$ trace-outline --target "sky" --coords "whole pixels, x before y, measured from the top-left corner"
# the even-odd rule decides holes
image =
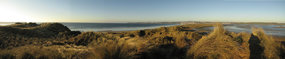
[[[0,0],[0,22],[162,22],[185,21],[201,21],[222,22],[278,22],[285,23],[285,0]]]

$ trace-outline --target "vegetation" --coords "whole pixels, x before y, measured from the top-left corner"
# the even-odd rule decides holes
[[[238,36],[232,36],[225,31],[222,26],[223,25],[217,25],[213,32],[208,35],[203,37],[192,46],[191,47],[188,52],[188,58],[201,59],[207,58],[208,59],[212,58],[215,59],[232,59],[230,58],[237,59],[245,59],[249,57],[249,51],[246,50],[249,50],[245,47],[243,47],[243,43],[247,43],[246,41],[242,41],[247,39],[238,38],[240,37]]]
[[[188,24],[184,25],[168,27],[163,27],[155,29],[150,29],[133,31],[115,32],[85,32],[71,31],[66,27],[59,23],[45,23],[41,24],[29,23],[18,23],[12,25],[0,27],[0,59],[283,59],[285,54],[285,46],[284,41],[275,41],[273,37],[267,36],[262,29],[258,28],[252,28],[253,33],[247,33],[243,32],[239,33],[229,32],[224,29],[222,24]],[[215,29],[212,31],[207,31],[195,30],[195,28],[211,27],[214,25]]]
[[[253,45],[250,45],[250,49],[254,52],[257,53],[261,53],[260,57],[261,55],[263,58],[270,59],[278,59],[278,54],[279,54],[277,50],[278,49],[277,47],[279,46],[276,46],[280,43],[275,42],[272,37],[268,36],[265,34],[263,29],[259,28],[253,28],[252,31],[253,31],[251,39],[249,42],[249,43]],[[258,54],[257,57],[255,53],[255,56],[252,57],[254,58],[256,57],[257,59]],[[254,45],[257,44],[258,44],[259,42],[259,45]],[[256,49],[256,48],[260,48],[261,49]]]

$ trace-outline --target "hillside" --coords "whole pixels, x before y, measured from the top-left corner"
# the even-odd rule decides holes
[[[274,37],[266,35],[262,29],[258,28],[252,28],[253,33],[244,33],[246,32],[239,33],[229,32],[223,28],[223,24],[190,24],[168,27],[163,27],[154,29],[150,29],[133,31],[111,32],[85,32],[71,31],[65,26],[59,23],[45,23],[41,24],[29,23],[20,23],[16,24],[0,27],[0,59],[66,59],[283,59],[285,54],[285,46],[284,41],[280,41],[279,39],[285,39],[283,38],[275,39]],[[195,28],[211,27],[215,27],[214,31],[209,31],[195,30]]]

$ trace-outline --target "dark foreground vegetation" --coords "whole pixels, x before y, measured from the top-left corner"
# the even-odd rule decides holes
[[[167,27],[163,27],[155,29],[141,30],[135,31],[113,32],[84,32],[72,31],[67,28],[61,24],[57,23],[45,23],[41,24],[29,23],[19,23],[11,25],[0,27],[0,59],[285,59],[285,42],[280,39],[275,39],[274,37],[268,36],[264,33],[263,29],[259,28],[252,28],[253,33],[244,33],[246,32],[239,33],[229,32],[224,29],[222,24],[193,24],[177,26]],[[215,25],[215,29],[211,31],[194,30],[195,28],[210,27]]]

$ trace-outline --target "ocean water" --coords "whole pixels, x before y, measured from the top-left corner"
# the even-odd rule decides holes
[[[166,27],[170,26],[181,25],[179,24],[170,24],[154,23],[61,23],[66,26],[73,31],[79,31],[83,32],[92,31],[96,32],[105,31],[126,31],[137,30],[150,29],[162,27]],[[11,25],[9,24],[14,24],[14,22],[0,22],[0,26]],[[39,22],[38,24],[40,24]]]
[[[79,31],[83,32],[92,31],[98,32],[103,31],[128,31],[135,30],[152,29],[161,27],[165,27],[179,25],[181,24],[166,24],[150,23],[146,24],[148,23],[61,23],[66,26],[73,31]],[[266,34],[270,35],[279,36],[285,36],[285,28],[274,28],[277,27],[285,27],[285,25],[273,25],[265,24],[267,25],[261,24],[231,24],[223,27],[228,31],[233,32],[246,32],[251,33],[251,29],[252,27],[263,28],[266,33]],[[214,27],[205,27],[203,28],[199,28],[196,30],[206,30],[210,31],[214,29]],[[1,23],[0,21],[0,26],[3,26],[12,24],[14,23]]]
[[[285,28],[274,28],[277,27],[281,27],[279,26],[284,27],[285,27],[285,25],[276,25],[262,24],[233,24],[225,26],[224,25],[224,29],[228,30],[227,31],[239,33],[237,32],[246,32],[251,33],[252,32],[251,28],[253,27],[260,28],[264,29],[264,30],[267,35],[280,36],[285,36]],[[199,30],[212,30],[215,28],[213,27],[207,27],[198,29]]]
[[[162,27],[166,27],[171,26],[178,25],[180,24],[164,24],[150,23],[146,24],[148,23],[61,23],[66,26],[73,31],[83,31],[81,32],[93,31],[97,32],[102,31],[126,31],[137,30],[150,29]]]

